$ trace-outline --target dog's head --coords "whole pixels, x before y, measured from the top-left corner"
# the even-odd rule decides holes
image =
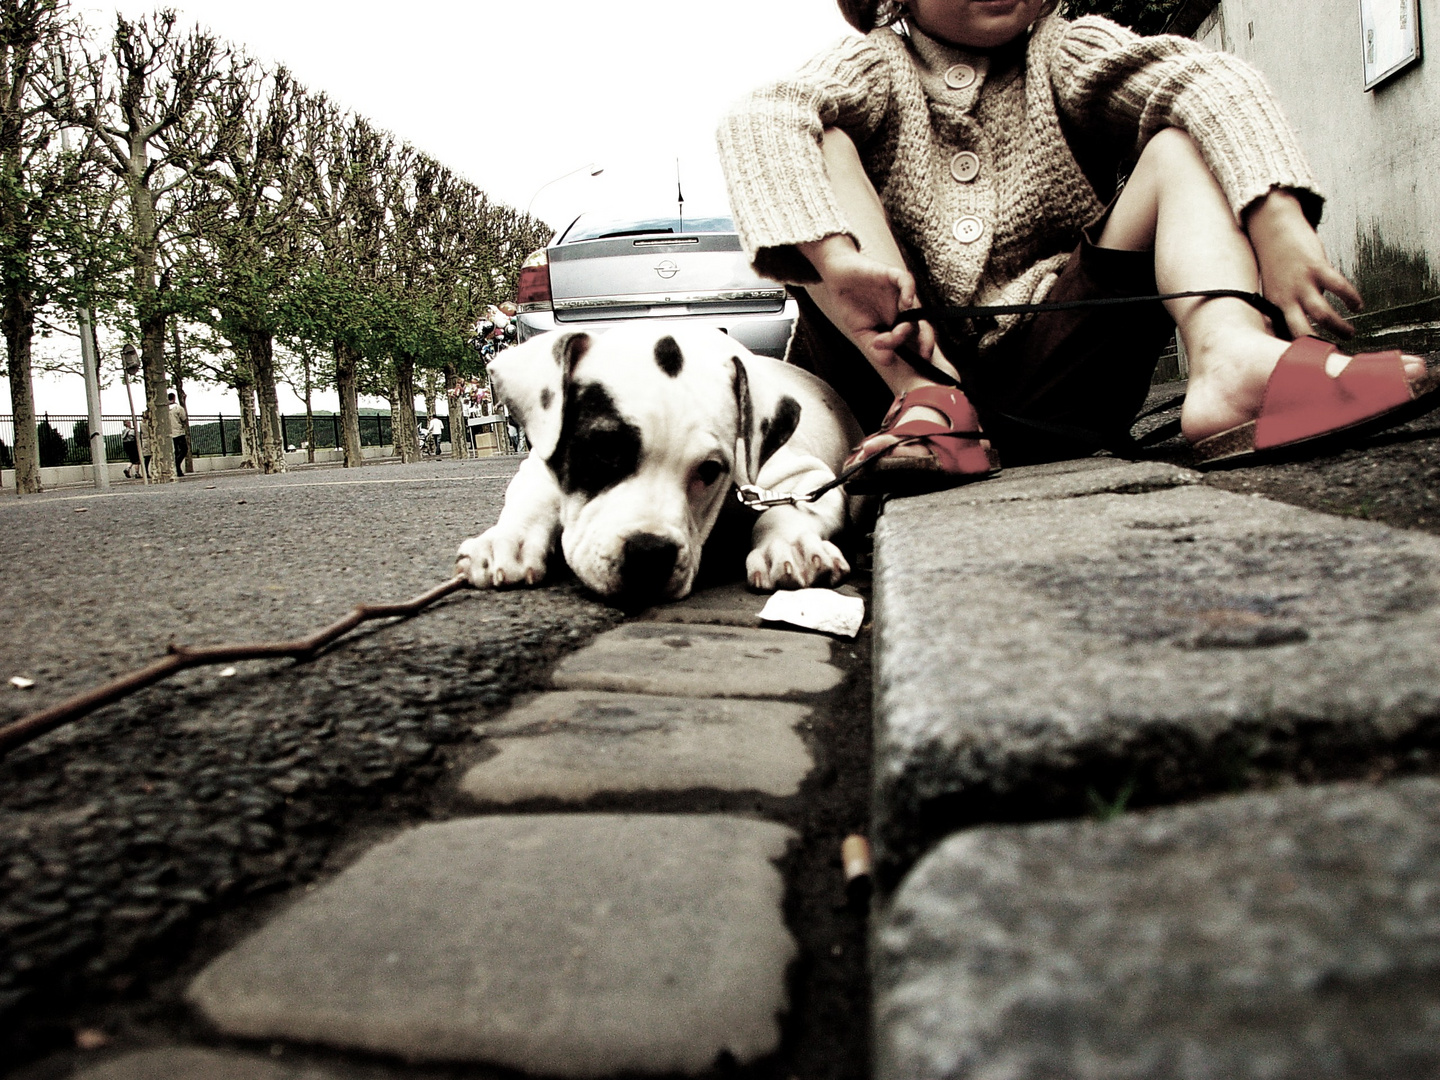
[[[490,368],[497,393],[525,428],[533,453],[547,463],[562,490],[561,546],[569,566],[586,585],[602,595],[637,602],[684,597],[692,587],[703,545],[733,484],[752,482],[764,461],[789,439],[799,422],[801,405],[791,396],[767,391],[750,378],[746,363],[753,355],[720,330],[673,324],[619,327],[599,335],[557,332],[538,337],[504,353]]]

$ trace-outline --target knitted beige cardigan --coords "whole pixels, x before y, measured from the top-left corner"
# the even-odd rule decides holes
[[[723,120],[717,138],[739,235],[759,274],[790,283],[814,283],[818,276],[794,245],[836,234],[852,234],[826,178],[819,143],[824,127],[841,128],[853,138],[928,303],[1021,303],[1043,299],[1078,241],[1081,229],[1102,211],[1119,172],[1129,166],[1154,132],[1171,125],[1193,136],[1237,216],[1276,186],[1296,191],[1314,223],[1324,202],[1304,157],[1263,76],[1244,62],[1177,36],[1141,37],[1100,16],[1068,21],[1055,14],[1037,21],[1022,55],[966,51],[931,38],[912,26],[905,36],[888,27],[842,41],[789,78],[761,88],[738,103]],[[1016,323],[1011,318],[980,342],[985,350]]]

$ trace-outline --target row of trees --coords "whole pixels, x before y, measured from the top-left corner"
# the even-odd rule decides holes
[[[471,336],[484,307],[512,295],[521,260],[548,239],[549,227],[496,202],[433,159],[295,81],[284,68],[269,68],[200,29],[182,27],[170,10],[133,22],[117,16],[113,34],[102,47],[64,0],[0,0],[0,307],[15,422],[17,486],[22,493],[40,490],[32,388],[32,346],[38,333],[68,332],[68,312],[83,307],[139,353],[146,409],[156,432],[167,432],[167,392],[194,378],[233,387],[239,396],[244,454],[263,471],[285,469],[277,398],[278,353],[296,357],[306,387],[333,385],[339,392],[346,464],[360,464],[357,398],[363,392],[390,398],[400,456],[417,456],[413,405],[418,385],[433,403],[439,386],[454,387],[480,364]],[[171,479],[170,454],[155,454],[158,478]]]

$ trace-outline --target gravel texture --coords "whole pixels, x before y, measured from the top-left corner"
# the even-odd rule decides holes
[[[373,623],[312,662],[247,662],[231,677],[203,668],[147,690],[11,753],[0,765],[0,1054],[13,1060],[69,1038],[68,1017],[79,1003],[123,992],[146,978],[141,967],[184,953],[201,921],[228,907],[320,873],[341,826],[365,816],[402,816],[426,783],[446,775],[446,746],[468,739],[471,726],[541,683],[552,660],[618,620],[618,614],[564,585],[535,594],[464,592],[401,624]],[[483,461],[389,469],[305,471],[281,477],[200,477],[167,489],[128,488],[107,497],[48,496],[0,503],[0,527],[11,555],[4,592],[10,628],[0,645],[0,675],[36,679],[32,691],[0,686],[1,723],[157,657],[170,640],[203,644],[310,633],[360,602],[406,599],[447,578],[458,540],[495,514],[513,462]]]

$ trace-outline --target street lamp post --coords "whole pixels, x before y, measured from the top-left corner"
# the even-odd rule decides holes
[[[531,208],[541,192],[550,186],[577,174],[585,172],[591,177],[600,176],[604,171],[604,166],[592,162],[557,176],[541,185],[532,195],[526,208],[525,216],[530,216]]]
[[[135,435],[138,454],[140,458],[140,470],[143,482],[146,486],[151,482],[145,458],[145,444],[141,425],[136,415],[130,381],[131,377],[139,374],[142,366],[141,360],[134,346],[127,343],[122,350],[122,378],[127,396],[132,426]],[[152,457],[155,450],[151,447]]]

